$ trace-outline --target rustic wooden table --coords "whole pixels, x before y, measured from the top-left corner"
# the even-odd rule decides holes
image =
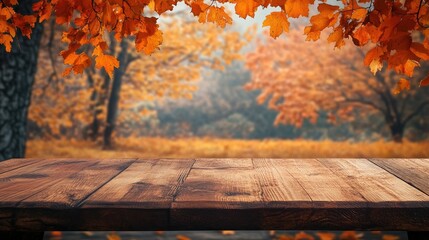
[[[0,223],[1,239],[35,239],[43,236],[42,231],[53,230],[170,230],[261,229],[364,230],[396,230],[409,231],[409,237],[417,239],[429,239],[429,217],[429,159],[12,159],[0,163]]]

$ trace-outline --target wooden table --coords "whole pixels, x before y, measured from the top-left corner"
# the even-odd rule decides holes
[[[0,223],[1,239],[32,239],[42,236],[39,232],[50,230],[175,230],[256,229],[351,230],[394,230],[409,231],[412,238],[429,239],[424,231],[429,231],[429,159],[12,159],[0,163]]]

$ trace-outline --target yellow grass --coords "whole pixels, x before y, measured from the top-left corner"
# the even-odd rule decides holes
[[[173,157],[182,158],[211,157],[262,157],[283,158],[296,157],[294,158],[351,157],[429,157],[429,142],[422,142],[418,143],[406,142],[402,144],[390,142],[357,143],[325,141],[289,140],[241,140],[207,139],[198,138],[186,139],[144,138],[130,138],[126,139],[116,139],[117,144],[115,150],[102,150],[100,146],[95,143],[91,142],[68,140],[32,140],[27,143],[27,157],[64,157],[87,158],[130,158],[134,157],[145,158]]]

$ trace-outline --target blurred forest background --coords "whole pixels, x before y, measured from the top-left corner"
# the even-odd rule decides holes
[[[373,157],[429,157],[429,115],[428,88],[418,88],[416,79],[409,89],[404,89],[399,76],[385,68],[374,76],[363,64],[365,49],[356,48],[349,43],[338,50],[323,40],[316,43],[306,41],[302,35],[301,22],[293,22],[293,28],[287,36],[274,40],[247,21],[245,26],[240,20],[225,30],[211,25],[203,25],[177,11],[162,21],[165,40],[159,51],[149,56],[137,53],[130,40],[116,41],[113,36],[107,36],[111,44],[109,52],[120,60],[121,64],[111,78],[107,73],[92,66],[81,74],[62,75],[63,71],[71,71],[62,61],[60,53],[65,46],[61,41],[62,28],[51,21],[45,23],[29,114],[27,157],[127,156],[150,157]],[[415,73],[417,79],[429,71],[428,66],[422,65]]]

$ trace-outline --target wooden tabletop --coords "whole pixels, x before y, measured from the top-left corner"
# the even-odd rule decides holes
[[[226,229],[340,229],[429,231],[429,159],[12,159],[0,163],[0,231],[85,230],[169,230],[184,229],[193,230]]]

